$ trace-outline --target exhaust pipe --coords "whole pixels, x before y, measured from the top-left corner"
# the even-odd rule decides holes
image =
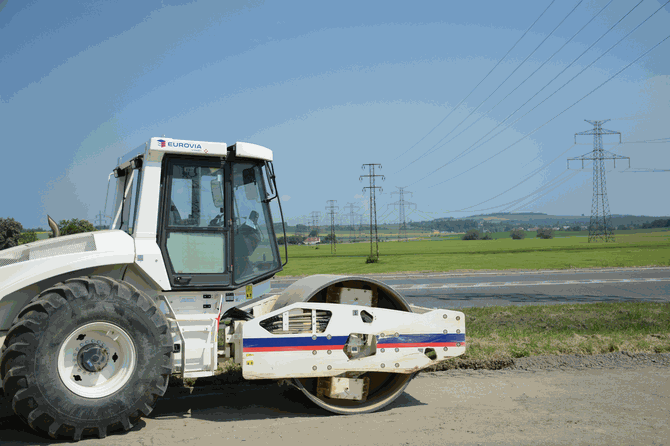
[[[48,223],[52,231],[53,236],[54,238],[60,236],[60,232],[57,223],[48,215],[47,214],[48,222]]]

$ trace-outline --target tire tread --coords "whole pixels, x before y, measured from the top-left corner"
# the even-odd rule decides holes
[[[33,429],[54,439],[68,438],[78,442],[85,432],[95,434],[100,438],[105,438],[107,434],[115,430],[128,431],[142,417],[150,414],[157,399],[165,393],[169,377],[172,371],[172,348],[167,320],[150,298],[130,284],[103,276],[94,276],[70,279],[57,284],[38,295],[19,313],[6,337],[0,358],[0,380],[16,414],[28,423]],[[104,299],[112,295],[137,306],[161,334],[159,376],[149,377],[152,381],[146,393],[113,422],[106,425],[93,425],[89,422],[83,422],[74,426],[54,418],[42,396],[34,387],[29,385],[32,381],[27,363],[31,351],[37,348],[40,333],[48,323],[49,317],[66,304],[75,316],[77,313],[77,302],[90,298]]]

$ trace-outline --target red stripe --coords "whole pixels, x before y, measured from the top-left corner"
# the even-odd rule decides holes
[[[325,346],[322,345],[318,346],[291,346],[269,347],[247,347],[243,348],[243,352],[267,352],[290,351],[328,350],[334,350],[343,349],[344,345],[339,345]],[[434,347],[455,347],[458,345],[454,342],[449,342],[447,343],[408,343],[386,344],[378,344],[376,349],[385,348],[412,348],[417,347],[421,348]],[[465,347],[465,342],[461,342],[461,347]]]
[[[442,343],[386,343],[377,345],[378,349],[381,348],[398,348],[417,347],[421,348],[428,347],[456,347],[458,343],[452,342],[446,342]],[[461,346],[464,346],[466,344],[463,342],[461,342]]]
[[[324,345],[318,346],[291,346],[269,347],[244,347],[242,352],[265,352],[288,351],[297,351],[320,350],[332,350],[343,349],[344,345],[330,345],[332,346]]]

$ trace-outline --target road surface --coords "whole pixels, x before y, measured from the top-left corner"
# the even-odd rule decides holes
[[[670,302],[670,268],[620,268],[518,272],[508,271],[451,273],[417,273],[374,275],[368,276],[387,283],[404,296],[410,304],[430,308],[456,309],[479,306],[502,305],[518,305],[637,301]],[[273,292],[280,292],[298,279],[278,277],[272,280]]]

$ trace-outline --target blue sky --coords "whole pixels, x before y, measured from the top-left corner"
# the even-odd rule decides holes
[[[92,220],[103,208],[108,176],[117,158],[154,136],[223,142],[248,141],[272,148],[285,215],[292,224],[315,211],[325,214],[326,200],[336,200],[342,215],[348,202],[365,214],[368,202],[359,179],[363,163],[381,163],[384,191],[377,199],[380,219],[397,220],[397,187],[406,187],[417,210],[407,210],[408,218],[462,217],[480,212],[529,211],[568,215],[591,213],[592,168],[566,171],[566,159],[591,151],[592,138],[581,136],[573,147],[574,134],[591,128],[584,120],[612,119],[604,127],[621,132],[626,144],[605,146],[619,155],[631,157],[632,168],[670,169],[670,143],[631,143],[670,137],[670,38],[629,67],[625,67],[670,35],[670,7],[663,0],[619,0],[374,2],[94,1],[0,0],[0,124],[4,169],[0,216],[17,218],[25,227],[46,226],[47,213],[57,220],[76,217]],[[626,164],[608,162],[607,184],[611,213],[669,215],[670,201],[657,198],[670,181],[670,172],[625,172]]]

